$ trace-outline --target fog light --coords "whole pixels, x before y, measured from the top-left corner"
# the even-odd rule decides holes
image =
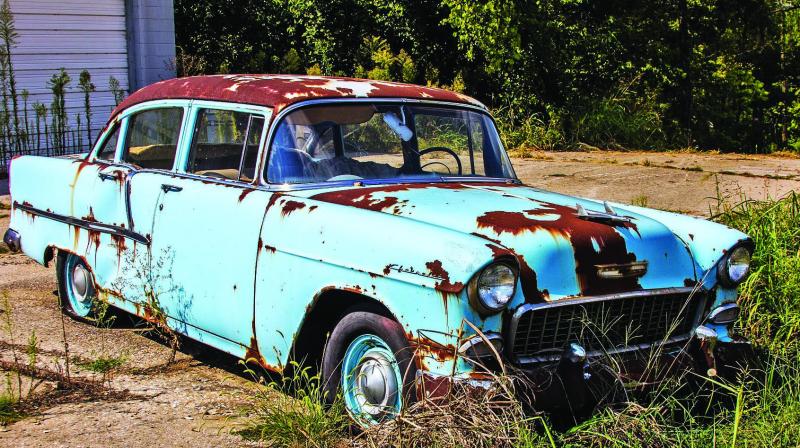
[[[501,336],[494,334],[485,334],[485,339],[478,335],[471,337],[460,346],[458,351],[460,355],[466,357],[467,359],[478,360],[496,357],[495,352],[501,355],[503,348],[503,342]],[[485,341],[488,340],[492,347],[490,347]]]
[[[733,303],[723,305],[712,310],[708,317],[708,322],[715,324],[729,324],[735,322],[738,318],[740,310],[739,305]]]

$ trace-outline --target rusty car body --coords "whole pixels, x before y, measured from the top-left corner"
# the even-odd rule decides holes
[[[700,368],[716,370],[720,348],[742,342],[730,333],[737,314],[737,286],[747,274],[753,244],[745,234],[702,219],[640,207],[572,197],[525,186],[516,178],[487,109],[472,98],[446,90],[377,81],[307,76],[223,75],[162,81],[132,94],[118,106],[91,152],[77,157],[18,157],[11,164],[12,215],[5,242],[45,266],[57,256],[60,293],[65,310],[77,318],[88,318],[97,299],[150,320],[162,316],[175,331],[279,373],[295,358],[322,363],[323,375],[345,391],[349,412],[364,425],[390,417],[418,393],[440,394],[429,385],[468,383],[485,387],[494,356],[525,373],[549,365],[576,379],[566,387],[568,395],[591,377],[591,364],[604,357],[657,352],[664,357],[695,350]]]

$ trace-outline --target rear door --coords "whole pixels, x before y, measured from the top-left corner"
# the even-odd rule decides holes
[[[163,177],[154,217],[151,251],[162,291],[158,298],[160,304],[168,315],[178,320],[177,324],[182,332],[238,356],[243,356],[253,337],[254,280],[260,228],[269,196],[269,192],[255,188],[255,172],[269,112],[261,108],[216,103],[198,102],[193,104],[185,135],[186,141],[176,171],[172,177]]]

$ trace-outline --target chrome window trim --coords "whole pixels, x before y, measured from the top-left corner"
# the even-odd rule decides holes
[[[227,102],[223,101],[199,100],[192,100],[188,111],[189,117],[186,123],[185,131],[191,134],[186,137],[186,147],[181,156],[181,160],[177,161],[173,171],[178,173],[193,174],[186,171],[192,143],[194,138],[197,117],[201,109],[215,109],[246,113],[250,115],[258,115],[264,119],[261,138],[258,145],[258,152],[256,157],[257,163],[255,168],[257,172],[262,169],[262,159],[265,148],[267,133],[263,131],[271,127],[271,119],[273,115],[272,108],[242,103]],[[243,182],[241,183],[252,187],[260,185],[259,176],[255,176],[251,182]],[[215,179],[209,176],[202,179]]]
[[[697,294],[701,295],[694,316],[690,316],[692,320],[691,329],[688,333],[674,336],[661,341],[631,345],[603,351],[599,350],[592,351],[587,353],[588,358],[596,357],[606,354],[616,354],[645,349],[652,347],[658,347],[688,340],[692,335],[694,330],[699,324],[707,304],[708,295],[706,290],[699,287],[671,287],[627,292],[578,298],[574,299],[563,298],[553,302],[520,305],[513,313],[508,328],[505,344],[507,356],[518,364],[527,364],[554,361],[560,359],[561,353],[550,355],[527,357],[518,357],[514,355],[513,350],[520,318],[528,311],[608,301],[647,297],[654,297],[666,295],[686,295],[687,302]]]
[[[500,138],[496,123],[487,108],[472,104],[435,100],[429,100],[413,98],[367,98],[329,98],[306,100],[288,106],[275,115],[270,124],[266,144],[263,149],[258,177],[259,185],[265,186],[278,185],[310,185],[308,184],[282,184],[270,183],[264,176],[269,163],[274,136],[278,126],[286,115],[300,108],[323,104],[360,103],[371,103],[390,104],[394,103],[462,109],[470,110],[484,115],[490,119],[498,135],[498,141],[506,158],[508,156]],[[343,181],[330,181],[311,183],[317,188],[322,188],[336,185]],[[496,183],[497,179],[519,181],[512,166],[512,172],[513,178],[492,178]],[[398,178],[391,178],[392,183],[406,183],[406,179]],[[444,177],[440,176],[438,182],[453,182]],[[353,181],[344,181],[344,185],[352,186]],[[388,179],[368,179],[372,180],[390,180]],[[428,182],[435,181],[428,178]],[[358,182],[369,181],[365,179]],[[488,179],[483,177],[479,179]]]

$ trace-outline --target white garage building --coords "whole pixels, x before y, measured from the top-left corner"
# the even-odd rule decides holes
[[[85,69],[89,70],[97,90],[91,96],[93,117],[91,125],[94,139],[116,104],[108,82],[113,75],[126,93],[148,84],[175,76],[174,69],[175,47],[173,0],[9,0],[18,35],[16,47],[12,49],[12,60],[16,76],[18,94],[24,89],[31,93],[28,99],[28,117],[35,117],[31,104],[37,101],[50,107],[53,97],[46,82],[63,67],[72,79],[65,96],[65,101],[70,127],[74,126],[75,115],[84,111],[83,96],[78,87],[79,73]]]

